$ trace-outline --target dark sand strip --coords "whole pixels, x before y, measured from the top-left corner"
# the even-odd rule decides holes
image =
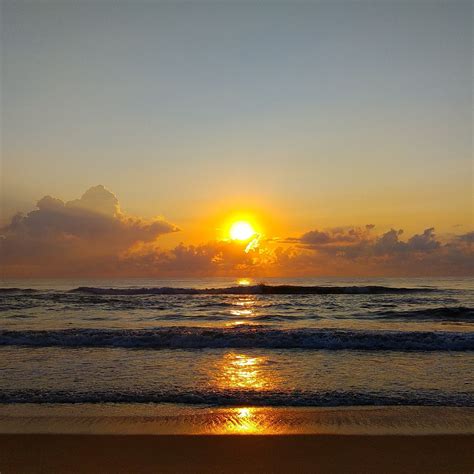
[[[451,473],[471,474],[474,469],[474,435],[411,436],[305,435],[260,435],[256,436],[234,435],[215,436],[200,435],[56,435],[14,434],[10,435],[0,435],[0,470],[2,474],[23,473],[237,473],[387,473]]]

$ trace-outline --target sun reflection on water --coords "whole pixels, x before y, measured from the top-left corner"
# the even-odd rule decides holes
[[[232,303],[233,308],[230,311],[230,316],[233,317],[244,318],[249,319],[257,315],[255,311],[256,307],[256,301],[254,297],[250,297],[246,296],[247,297],[240,297],[233,300]]]
[[[253,310],[251,309],[244,309],[240,310],[240,309],[238,310],[231,310],[231,314],[234,316],[243,317],[248,317],[253,315]]]
[[[225,324],[225,326],[230,327],[234,327],[244,325],[254,324],[252,323],[248,323],[247,321],[239,320],[237,321],[233,321]]]
[[[280,418],[270,409],[266,407],[239,407],[225,409],[217,415],[212,426],[212,431],[214,434],[247,435],[272,434],[277,434],[282,432],[280,424]]]
[[[218,370],[217,380],[217,384],[220,388],[229,389],[250,389],[257,390],[268,389],[271,385],[271,381],[264,373],[262,369],[266,359],[265,357],[251,357],[244,354],[228,353],[225,354]]]
[[[241,392],[243,397],[245,391],[265,391],[274,388],[277,382],[276,377],[265,367],[268,363],[268,357],[234,352],[230,352],[225,354],[212,370],[212,384],[221,390]],[[214,426],[213,432],[221,434],[254,434],[271,433],[276,430],[264,409],[252,407],[227,408],[225,415]],[[226,323],[226,326],[236,327],[243,325],[255,324],[251,318],[255,316],[256,298],[252,296],[238,297],[231,303],[236,309],[231,309],[230,315],[239,319]],[[251,282],[246,279],[239,280],[239,285],[247,285]]]
[[[225,424],[223,425],[222,430],[224,433],[231,434],[257,434],[265,431],[265,425],[261,423],[261,420],[255,416],[256,409],[252,407],[242,407],[233,409]]]

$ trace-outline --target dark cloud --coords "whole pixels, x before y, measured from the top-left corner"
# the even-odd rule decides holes
[[[410,275],[474,275],[474,255],[472,247],[474,232],[452,237],[444,243],[436,237],[435,228],[429,228],[403,241],[403,230],[392,229],[378,236],[373,233],[374,225],[363,228],[339,228],[323,230],[315,230],[302,234],[299,238],[287,239],[286,242],[296,244],[296,248],[281,248],[276,252],[278,265],[292,268],[295,273],[310,274],[351,274]]]
[[[406,242],[401,240],[401,235],[403,234],[403,230],[398,230],[392,229],[376,239],[372,246],[369,246],[369,250],[373,250],[376,255],[390,255],[398,253],[417,253],[430,252],[437,249],[441,246],[441,242],[437,241],[434,232],[434,228],[429,228],[424,230],[422,234],[416,234],[407,240]]]
[[[466,242],[469,243],[474,243],[474,231],[463,234],[458,237],[460,241]]]
[[[434,232],[434,228],[429,228],[424,230],[423,234],[417,234],[410,238],[407,242],[407,247],[410,251],[419,252],[430,252],[435,250],[441,247],[441,243],[437,240]]]
[[[323,245],[331,242],[332,240],[330,233],[314,230],[306,233],[302,235],[300,239],[299,239],[301,243],[308,245]]]
[[[299,244],[305,248],[319,251],[330,254],[343,253],[348,256],[356,257],[363,255],[387,255],[414,252],[429,252],[435,250],[441,246],[440,242],[436,240],[434,228],[425,229],[423,233],[414,235],[406,241],[401,240],[403,230],[392,229],[378,236],[373,234],[374,225],[368,225],[363,228],[357,227],[341,227],[324,230],[313,230],[305,233],[298,238],[286,239],[285,243],[295,243]]]
[[[297,238],[288,238],[282,241],[284,243],[296,243],[309,248],[342,243],[356,243],[369,238],[370,231],[376,226],[369,224],[363,228],[355,227],[339,227],[323,230],[312,230],[305,233],[301,236]]]
[[[134,274],[142,274],[198,276],[234,275],[239,272],[249,275],[255,273],[258,269],[262,270],[269,263],[265,250],[261,248],[253,248],[246,252],[246,243],[235,241],[212,241],[201,245],[186,245],[182,243],[170,250],[166,250],[145,246],[141,249],[135,249],[126,256],[121,262],[124,267],[132,270]]]

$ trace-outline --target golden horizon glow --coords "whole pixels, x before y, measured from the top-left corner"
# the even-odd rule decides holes
[[[251,282],[250,279],[246,278],[242,278],[238,280],[238,285],[241,286],[249,286]]]
[[[256,233],[256,232],[252,225],[247,221],[235,221],[231,226],[229,231],[230,239],[235,240],[246,241],[252,238]]]

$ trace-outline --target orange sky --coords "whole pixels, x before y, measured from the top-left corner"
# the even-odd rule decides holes
[[[380,230],[373,224],[359,226],[315,227],[299,234],[281,229],[281,234],[274,233],[271,221],[261,218],[257,212],[228,213],[219,220],[219,227],[212,227],[203,222],[199,241],[195,243],[184,240],[184,233],[178,225],[161,217],[149,218],[134,216],[124,212],[116,196],[102,185],[89,188],[80,198],[65,202],[55,197],[47,196],[38,201],[35,209],[26,214],[17,214],[2,230],[0,249],[3,276],[10,277],[115,276],[192,277],[205,276],[260,277],[277,276],[350,276],[471,275],[474,267],[474,232],[461,230],[441,237],[432,226],[408,235],[400,228]]]

